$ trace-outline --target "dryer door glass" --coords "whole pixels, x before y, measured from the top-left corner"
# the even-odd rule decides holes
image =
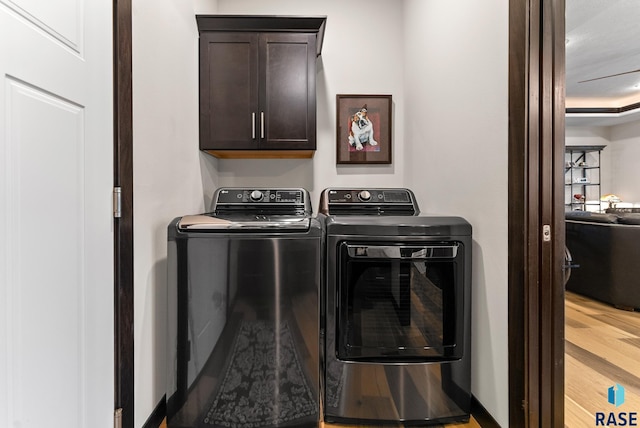
[[[463,246],[460,242],[382,244],[342,242],[339,246],[337,333],[338,342],[337,359],[379,362],[405,362],[455,360],[462,357],[463,271]]]

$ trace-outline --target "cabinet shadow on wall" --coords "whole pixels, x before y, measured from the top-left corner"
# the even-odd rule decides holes
[[[308,190],[314,189],[313,159],[217,159],[217,165],[218,187],[251,187],[256,185],[266,187],[302,187]]]

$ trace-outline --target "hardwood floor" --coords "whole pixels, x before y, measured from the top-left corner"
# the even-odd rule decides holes
[[[463,428],[480,428],[480,425],[472,417],[468,423],[467,423],[440,425],[440,427]],[[319,428],[372,428],[364,425],[349,425],[329,424],[321,423]],[[376,428],[381,428],[384,426],[377,425]],[[434,427],[436,428],[439,426],[437,425]],[[398,426],[393,426],[396,428]]]
[[[472,417],[469,423],[463,424],[448,424],[443,427],[460,428],[482,428]],[[361,425],[347,425],[327,424],[321,423],[319,428],[369,428]],[[166,428],[166,421],[163,421],[159,428]],[[380,426],[376,426],[376,428],[383,428]]]
[[[624,411],[638,411],[640,407],[640,313],[617,309],[612,306],[592,300],[574,293],[566,292],[565,304],[565,426],[571,428],[595,425],[595,412]],[[625,387],[625,403],[617,409],[607,402],[607,389],[617,383]]]
[[[574,293],[567,292],[565,303],[565,426],[569,428],[580,428],[586,426],[595,426],[595,412],[608,412],[615,409],[607,400],[607,389],[617,382],[625,388],[625,402],[617,411],[638,411],[640,407],[640,312],[633,312],[617,309],[609,305],[595,301]],[[450,424],[445,427],[460,428],[480,428],[479,422],[472,418],[468,424]],[[362,426],[346,425],[321,424],[321,428],[362,428]],[[164,420],[159,428],[167,428]]]

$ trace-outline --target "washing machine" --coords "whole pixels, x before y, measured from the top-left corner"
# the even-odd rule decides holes
[[[178,217],[168,225],[168,273],[167,428],[317,426],[319,419],[319,299],[322,229],[318,220],[313,217],[308,192],[300,188],[221,188],[215,192],[210,213]]]
[[[354,423],[365,425],[394,423],[415,424],[437,424],[468,421],[470,416],[471,344],[470,328],[472,227],[465,219],[459,217],[421,215],[413,191],[401,188],[349,189],[332,188],[322,191],[319,211],[325,226],[325,276],[322,294],[321,346],[323,375],[321,384],[324,421],[331,423]]]

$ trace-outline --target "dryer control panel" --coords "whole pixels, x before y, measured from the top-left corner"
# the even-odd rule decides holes
[[[411,190],[402,188],[364,188],[357,189],[335,188],[324,189],[321,196],[319,212],[326,214],[339,214],[344,215],[352,214],[354,215],[373,212],[380,214],[388,212],[392,212],[396,215],[415,215],[419,212],[415,197]]]

